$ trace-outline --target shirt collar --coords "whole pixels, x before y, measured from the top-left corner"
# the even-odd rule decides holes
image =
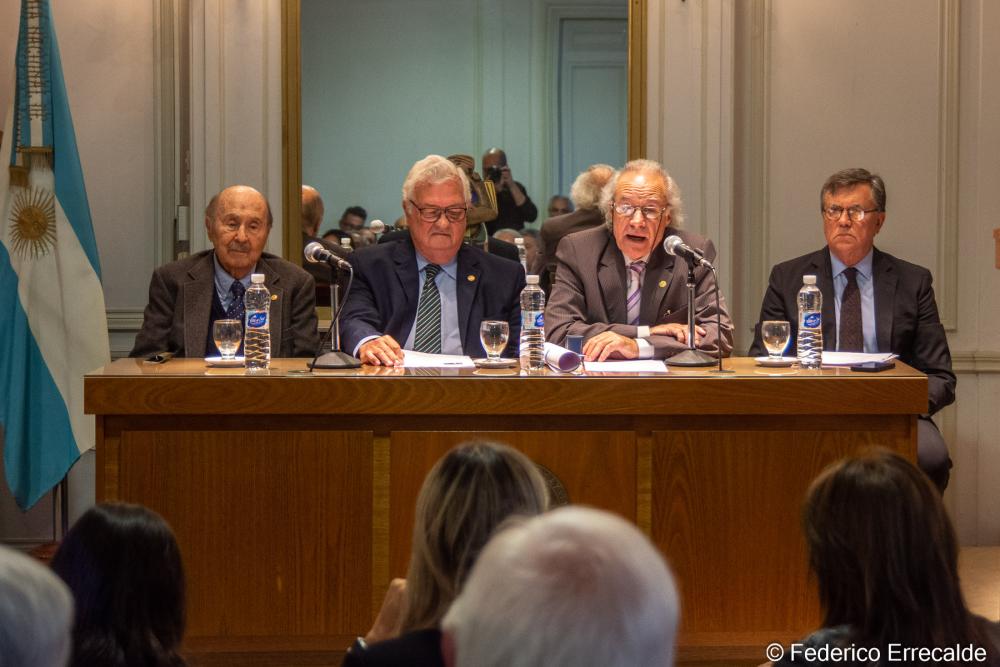
[[[858,273],[866,280],[870,279],[872,274],[873,254],[874,249],[872,248],[867,255],[854,266]],[[832,275],[835,278],[842,274],[847,267],[844,263],[837,258],[831,250],[830,254],[832,266]]]
[[[457,274],[457,253],[452,260],[446,264],[439,264],[443,272],[455,281]],[[415,250],[418,269],[418,273],[424,270],[425,266],[432,263],[424,257],[420,252]]]
[[[216,255],[213,251],[214,276],[216,287],[220,294],[227,294],[230,290],[233,283],[236,279],[232,276],[223,268]],[[256,268],[239,281],[246,287],[250,285],[252,273],[256,272]]]

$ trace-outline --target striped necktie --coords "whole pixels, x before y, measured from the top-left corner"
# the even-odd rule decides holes
[[[436,276],[441,270],[441,266],[434,264],[429,264],[425,266],[425,280],[420,297],[416,321],[416,328],[414,342],[414,351],[429,353],[441,353],[441,303],[440,294],[435,281]]]
[[[627,311],[628,324],[633,325],[638,325],[640,310],[642,278],[646,263],[645,261],[638,260],[629,263],[629,290],[626,303]]]
[[[838,347],[840,351],[864,352],[862,318],[860,293],[856,278],[857,274],[857,268],[851,267],[843,271],[847,281],[841,299],[839,330],[839,343]]]

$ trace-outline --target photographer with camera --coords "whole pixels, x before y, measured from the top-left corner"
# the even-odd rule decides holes
[[[537,208],[531,200],[522,184],[513,180],[505,152],[501,149],[494,147],[486,151],[482,157],[482,168],[483,176],[494,183],[497,197],[498,216],[494,220],[487,222],[487,232],[491,237],[498,229],[509,228],[518,230],[523,229],[525,222],[534,222],[537,217]]]

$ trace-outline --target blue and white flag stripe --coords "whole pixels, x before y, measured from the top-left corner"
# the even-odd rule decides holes
[[[47,0],[22,0],[21,29],[18,46],[15,113],[8,114],[0,155],[0,307],[0,423],[4,432],[4,458],[7,480],[20,507],[28,508],[59,482],[82,452],[94,446],[94,419],[83,414],[83,375],[108,362],[109,354],[105,309],[97,249]],[[8,164],[16,157],[21,167],[29,167],[28,184],[12,183]],[[51,148],[51,158],[16,154],[14,146]],[[29,78],[28,66],[36,67]]]

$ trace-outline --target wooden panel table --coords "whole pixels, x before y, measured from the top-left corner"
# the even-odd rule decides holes
[[[268,377],[247,377],[241,369],[207,369],[201,360],[173,360],[160,366],[126,358],[86,376],[86,412],[97,416],[97,498],[142,503],[161,513],[175,529],[188,571],[189,625],[185,649],[202,664],[337,664],[339,653],[370,626],[390,577],[405,575],[415,498],[426,471],[449,447],[474,437],[511,443],[541,465],[561,500],[607,508],[637,523],[668,557],[683,595],[680,659],[685,663],[758,664],[766,643],[791,640],[817,625],[819,614],[799,527],[799,508],[809,482],[825,465],[860,447],[879,444],[916,459],[916,415],[926,409],[927,377],[902,364],[880,375],[843,370],[762,369],[746,358],[726,360],[732,374],[672,370],[668,375],[519,375],[514,371],[479,371],[372,369],[305,374],[305,360],[276,360]]]

